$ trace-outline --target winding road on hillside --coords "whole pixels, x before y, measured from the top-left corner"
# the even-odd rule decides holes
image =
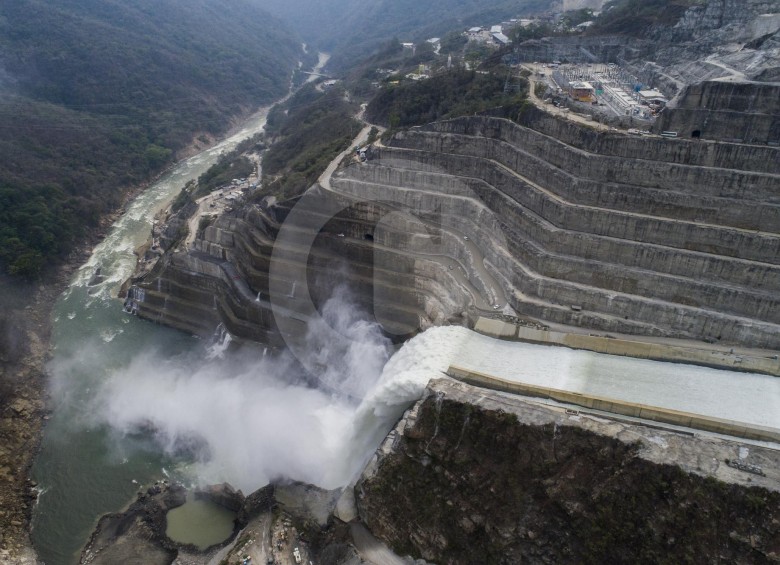
[[[472,305],[477,312],[484,314],[493,314],[497,311],[504,312],[508,305],[503,289],[485,267],[483,253],[475,243],[465,234],[456,232],[450,228],[442,228],[448,236],[461,240],[465,245],[470,261],[465,265],[450,257],[440,254],[434,254],[404,250],[407,254],[439,263],[445,271],[449,272],[463,290],[470,295]],[[330,192],[341,194],[331,183],[332,176],[347,156],[353,153],[355,147],[362,147],[368,140],[372,127],[377,127],[380,136],[386,129],[363,122],[367,124],[353,140],[349,147],[340,153],[328,166],[318,179],[319,185]],[[485,289],[484,293],[478,290],[478,285]],[[377,140],[376,145],[381,147],[381,141]],[[357,118],[362,120],[362,110]],[[354,198],[350,193],[344,193],[349,197]],[[358,160],[353,154],[352,159]]]

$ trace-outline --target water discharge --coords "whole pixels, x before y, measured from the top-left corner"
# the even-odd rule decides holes
[[[215,146],[176,165],[134,200],[75,276],[70,287],[54,307],[52,340],[53,358],[49,368],[51,397],[54,410],[45,430],[40,452],[32,472],[42,493],[33,514],[33,540],[40,557],[49,565],[73,563],[100,515],[117,510],[130,501],[139,485],[161,476],[163,467],[176,465],[144,434],[123,435],[96,422],[91,413],[95,395],[112,374],[128,366],[136,356],[156,352],[169,363],[192,354],[203,346],[197,340],[124,314],[115,299],[119,284],[131,275],[136,261],[133,251],[148,238],[154,215],[190,180],[195,179],[242,140],[262,130],[270,107],[260,110],[230,136]],[[99,267],[103,278],[88,286]],[[327,62],[327,56],[321,53],[320,66]]]
[[[647,385],[631,379],[633,375],[664,373],[669,381],[688,374],[704,389],[708,379],[740,379],[742,375],[705,369],[706,373],[691,372],[683,366],[602,356],[558,348],[496,342],[459,327],[433,328],[407,342],[395,355],[376,324],[354,306],[347,287],[337,287],[322,309],[322,317],[307,329],[304,367],[319,367],[317,387],[300,371],[301,363],[285,354],[269,355],[263,349],[229,352],[230,334],[222,328],[211,344],[124,314],[114,298],[117,284],[129,276],[136,262],[131,251],[148,236],[152,215],[187,181],[204,171],[232,141],[182,163],[137,199],[81,270],[55,310],[54,358],[49,369],[54,409],[33,474],[43,491],[34,514],[33,537],[41,558],[49,565],[73,563],[101,513],[116,511],[132,499],[139,486],[168,474],[187,483],[229,483],[247,493],[281,476],[330,488],[345,485],[354,477],[400,415],[419,396],[430,379],[441,375],[452,362],[483,370],[493,361],[497,372],[528,375],[534,381],[561,388],[572,386],[598,394],[592,383],[630,396],[646,389],[664,390],[663,380],[645,379]],[[780,407],[777,387],[764,380],[744,380],[753,395],[763,395],[762,411]],[[234,138],[235,142],[262,127],[265,115],[260,115]],[[319,324],[326,324],[348,339],[331,344]],[[99,265],[107,279],[88,289],[87,284]],[[710,401],[727,405],[729,398]]]

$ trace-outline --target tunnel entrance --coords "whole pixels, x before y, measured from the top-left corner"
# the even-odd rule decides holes
[[[701,136],[701,130],[693,130],[691,134],[691,137],[694,138],[700,138]]]

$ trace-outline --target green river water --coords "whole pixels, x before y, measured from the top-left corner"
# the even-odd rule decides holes
[[[200,550],[204,550],[227,539],[233,531],[235,513],[210,501],[201,499],[196,500],[190,494],[186,503],[168,512],[166,534],[171,539],[179,543],[196,545]]]
[[[128,365],[138,351],[158,351],[171,363],[189,363],[201,354],[205,344],[195,338],[136,318],[123,312],[121,301],[116,298],[118,287],[132,273],[135,263],[134,249],[148,238],[154,215],[191,179],[195,179],[240,141],[260,131],[264,126],[267,113],[265,108],[246,122],[237,132],[214,147],[178,164],[130,204],[125,214],[117,221],[104,241],[96,247],[89,261],[78,271],[71,285],[55,306],[52,342],[53,358],[48,369],[53,413],[45,428],[41,449],[33,469],[33,478],[39,483],[40,495],[33,517],[33,543],[41,559],[48,565],[67,565],[78,561],[79,552],[102,514],[119,510],[131,501],[141,485],[177,472],[185,462],[171,460],[161,455],[149,439],[140,434],[136,437],[118,436],[102,425],[91,420],[91,402],[100,383],[110,375]],[[98,266],[106,279],[98,285],[87,286]]]

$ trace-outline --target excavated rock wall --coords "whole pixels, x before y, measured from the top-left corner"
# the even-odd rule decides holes
[[[777,148],[729,143],[700,143],[682,139],[669,139],[654,137],[638,137],[615,133],[605,133],[573,123],[559,119],[536,108],[529,108],[519,116],[518,124],[558,140],[563,143],[590,153],[622,158],[647,160],[673,164],[731,169],[776,174],[780,173],[780,165]],[[450,127],[471,127],[468,131],[476,133],[491,124],[480,121],[467,121],[463,123],[452,121]]]
[[[447,380],[435,380],[389,435],[354,487],[360,518],[375,535],[399,553],[438,563],[674,563],[691,562],[770,563],[780,557],[780,484],[776,451],[737,442],[688,434],[612,420],[471,387]]]
[[[355,303],[373,315],[396,336],[444,322],[464,323],[500,300],[496,288],[518,313],[555,322],[615,332],[700,339],[769,348],[780,348],[780,152],[778,148],[600,134],[532,111],[523,115],[523,126],[499,118],[461,118],[397,133],[387,147],[374,148],[369,161],[343,167],[332,176],[332,190],[318,189],[312,193],[323,200],[297,223],[324,226],[310,250],[284,240],[285,260],[277,273],[284,296],[274,298],[303,329],[311,312],[295,293],[296,277],[305,272],[314,305],[322,305],[338,282],[348,281]],[[299,203],[295,200],[267,208],[250,204],[220,217],[187,252],[168,252],[151,274],[130,290],[132,307],[139,315],[200,334],[210,334],[221,322],[234,337],[280,346],[285,342],[271,310],[271,264],[281,225]],[[343,210],[331,216],[327,205],[336,201]],[[398,213],[395,224],[384,225],[389,213]],[[474,258],[469,238],[485,258]]]
[[[675,106],[664,111],[654,126],[655,131],[675,131],[685,137],[699,137],[703,139],[715,139],[741,142],[780,145],[780,84],[740,83],[724,81],[707,81],[687,87],[680,97]]]
[[[478,241],[492,272],[504,282],[506,294],[516,311],[554,321],[615,331],[710,339],[773,347],[778,345],[777,291],[780,287],[780,208],[777,204],[778,160],[765,157],[778,149],[756,147],[754,157],[745,146],[648,139],[619,136],[592,137],[585,128],[561,127],[557,139],[543,132],[555,129],[543,120],[539,131],[494,118],[460,118],[396,134],[389,147],[377,151],[369,164],[347,168],[333,180],[338,191],[375,198],[390,195],[419,210],[438,208],[455,231],[472,235]],[[746,166],[732,168],[745,155]],[[572,303],[583,311],[568,308]]]
[[[725,43],[724,36],[731,41],[747,41],[777,29],[773,26],[763,26],[761,21],[768,15],[778,13],[777,3],[773,0],[708,0],[690,7],[674,27],[657,29],[652,35],[654,39],[672,43],[686,42],[692,39],[707,46]]]
[[[462,323],[467,304],[451,274],[429,258],[410,255],[403,252],[412,247],[414,232],[384,228],[381,232],[375,232],[377,222],[390,211],[379,204],[356,199],[347,203],[345,210],[333,217],[312,212],[302,222],[325,226],[311,248],[295,248],[293,243],[282,242],[283,247],[293,245],[281,260],[277,276],[285,276],[285,263],[291,261],[297,272],[305,268],[311,301],[296,293],[296,276],[276,282],[290,292],[289,296],[276,296],[274,303],[285,310],[279,314],[298,322],[299,336],[282,335],[272,309],[270,270],[280,225],[297,202],[291,201],[266,209],[255,204],[220,216],[187,251],[170,250],[148,276],[136,281],[129,291],[126,307],[139,316],[203,336],[211,336],[221,324],[234,338],[281,347],[290,339],[304,336],[312,307],[318,308],[331,296],[334,286],[347,284],[353,304],[374,315],[391,335],[402,337],[431,325],[452,321]]]

